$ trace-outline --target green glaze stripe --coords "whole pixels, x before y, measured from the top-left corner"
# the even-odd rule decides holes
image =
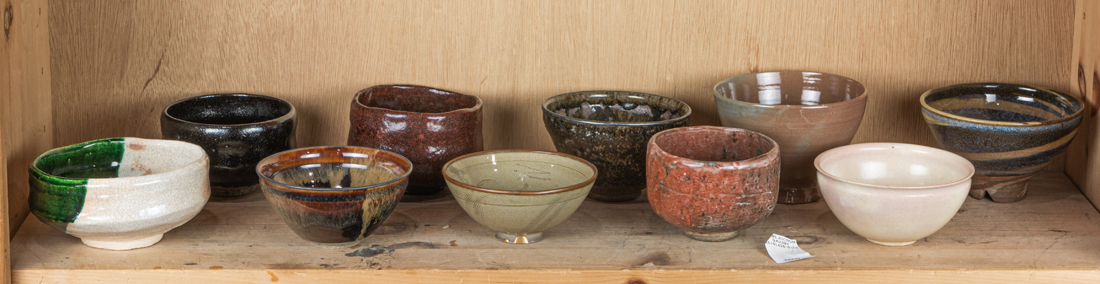
[[[30,169],[30,183],[31,187],[29,199],[31,211],[41,218],[56,222],[73,223],[83,206],[89,178],[106,178],[117,177],[120,164],[125,147],[124,138],[108,138],[68,146],[48,151],[37,158]]]

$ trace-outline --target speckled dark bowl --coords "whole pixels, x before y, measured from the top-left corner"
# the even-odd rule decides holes
[[[1021,200],[1026,196],[1027,182],[1034,174],[1042,169],[1072,141],[1082,120],[1083,103],[1078,99],[1062,92],[1032,86],[995,83],[970,83],[943,87],[930,90],[923,94],[920,99],[924,118],[942,148],[955,153],[969,160],[976,169],[969,196],[980,199],[987,193],[995,202],[1013,202]]]
[[[255,191],[258,187],[258,178],[255,174],[254,169],[258,161],[272,154],[294,148],[296,144],[295,130],[297,121],[295,107],[288,102],[274,97],[250,94],[216,94],[187,98],[168,105],[163,111],[161,117],[161,128],[162,138],[189,142],[201,146],[206,152],[210,160],[211,195],[223,197],[241,196]]]
[[[261,186],[265,196],[274,209],[297,235],[316,246],[324,248],[340,248],[353,246],[373,232],[392,212],[403,195],[412,169],[412,163],[400,155],[387,151],[362,147],[346,146],[328,146],[296,149],[275,154],[261,161],[255,170],[261,178]]]
[[[445,163],[459,156],[484,150],[481,125],[482,103],[478,97],[429,87],[409,85],[379,85],[362,90],[356,94],[351,105],[351,126],[348,138],[348,145],[369,147],[392,151],[407,157],[415,166],[411,176],[407,195],[428,195],[436,193],[447,187],[442,175],[442,168]]]
[[[542,106],[544,123],[558,151],[580,157],[596,165],[600,173],[588,196],[595,200],[615,202],[629,201],[639,198],[646,186],[645,180],[646,146],[651,136],[663,130],[688,125],[691,109],[687,104],[675,99],[644,93],[617,91],[582,91],[558,95],[545,100]]]

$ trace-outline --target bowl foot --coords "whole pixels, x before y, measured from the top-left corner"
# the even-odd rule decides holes
[[[982,199],[987,193],[995,203],[1008,203],[1020,201],[1026,197],[1027,184],[1033,174],[1015,176],[995,177],[982,176],[975,174],[972,179],[972,183],[969,196],[976,199]]]
[[[253,185],[241,186],[211,186],[211,196],[220,197],[237,197],[247,195],[258,190],[259,188],[259,184],[251,184]]]
[[[685,231],[685,234],[689,237],[696,240],[711,242],[717,242],[726,241],[734,238],[739,235],[739,231],[728,232],[714,233],[700,233]]]
[[[505,243],[514,244],[529,244],[538,242],[543,239],[543,232],[520,234],[521,235],[513,234],[509,233],[497,232],[496,237],[501,241]]]
[[[821,198],[820,191],[815,183],[813,186],[796,188],[797,187],[780,187],[778,194],[777,203],[782,204],[802,204],[815,202]]]
[[[879,241],[868,239],[867,240],[869,241],[876,244],[887,246],[904,246],[912,244],[916,242],[917,241],[899,242],[889,242]]]
[[[86,245],[96,248],[111,250],[128,250],[142,248],[151,246],[161,240],[164,234],[156,234],[158,235],[132,238],[108,238],[94,239],[82,238],[81,241]]]
[[[360,241],[359,239],[355,241],[348,242],[342,243],[328,243],[308,242],[312,245],[319,248],[328,249],[339,249],[348,248],[357,245]]]

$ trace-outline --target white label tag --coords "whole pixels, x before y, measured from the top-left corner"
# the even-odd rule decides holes
[[[814,257],[800,248],[799,247],[796,240],[790,239],[779,235],[773,234],[767,241],[765,245],[767,251],[771,258],[777,263],[784,263]]]

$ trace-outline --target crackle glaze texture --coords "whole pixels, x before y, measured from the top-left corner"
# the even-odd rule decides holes
[[[663,131],[653,136],[649,143],[647,161],[647,190],[649,201],[657,214],[670,223],[685,230],[688,236],[698,240],[711,241],[724,241],[737,236],[739,230],[749,227],[771,214],[777,202],[780,174],[780,149],[773,140],[762,134],[742,129],[707,126],[677,128]]]
[[[496,150],[469,154],[455,159],[445,165],[443,172],[450,190],[461,207],[477,222],[496,231],[498,239],[506,243],[521,244],[538,242],[543,236],[543,232],[565,221],[584,201],[597,177],[597,170],[594,165],[577,157],[560,153],[525,150]]]
[[[970,83],[932,89],[921,96],[922,114],[940,146],[944,149],[958,154],[972,162],[977,170],[970,193],[971,197],[981,199],[987,194],[996,202],[1013,202],[1021,200],[1026,196],[1027,182],[1037,172],[1046,166],[1052,158],[1063,152],[1075,136],[1082,119],[1083,104],[1079,99],[1061,92],[1032,86],[995,83]]]
[[[409,159],[415,166],[409,180],[408,195],[428,195],[441,191],[446,185],[441,174],[443,165],[456,157],[483,150],[483,143],[481,123],[482,117],[482,102],[478,97],[429,87],[409,85],[379,85],[362,90],[356,94],[351,105],[351,125],[348,141],[349,145],[369,147],[392,151]]]
[[[713,89],[719,117],[723,126],[741,128],[759,132],[775,140],[782,150],[782,172],[779,203],[790,204],[808,203],[820,199],[820,194],[816,182],[816,171],[813,166],[813,159],[825,150],[849,144],[854,137],[862,119],[867,99],[867,92],[862,84],[849,78],[827,73],[796,71],[780,71],[746,74],[728,79],[717,84]]]
[[[815,165],[818,170],[817,176],[824,199],[832,212],[847,228],[874,243],[889,246],[900,246],[907,245],[931,235],[948,223],[964,203],[975,171],[971,163],[959,156],[946,151],[924,146],[896,143],[863,143],[834,148],[823,153],[815,159]]]
[[[393,211],[404,193],[412,167],[411,162],[398,154],[387,151],[362,147],[346,146],[302,148],[278,153],[262,160],[256,169],[265,196],[274,209],[297,235],[317,246],[325,248],[336,248],[353,246],[376,230]]]
[[[583,91],[558,95],[547,99],[542,106],[544,124],[554,143],[557,151],[578,156],[596,165],[600,173],[589,195],[594,200],[616,202],[633,200],[640,197],[645,188],[645,162],[646,146],[650,137],[663,130],[688,125],[691,110],[688,105],[675,99],[643,93],[616,91]]]
[[[161,128],[162,138],[183,141],[199,145],[205,150],[210,159],[210,175],[212,195],[223,197],[241,196],[254,192],[258,187],[258,178],[254,171],[258,161],[272,154],[291,149],[296,147],[295,129],[297,121],[295,108],[289,103],[280,99],[268,96],[248,94],[216,94],[187,98],[168,105],[161,114]]]
[[[42,222],[61,231],[80,238],[87,246],[113,250],[126,250],[150,246],[158,242],[166,232],[185,223],[198,214],[210,196],[207,156],[199,146],[181,141],[129,138],[108,138],[62,147],[45,152],[33,161],[30,168],[30,210]]]

